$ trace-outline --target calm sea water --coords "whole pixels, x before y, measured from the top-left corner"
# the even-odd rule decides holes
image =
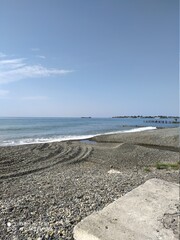
[[[137,119],[129,118],[119,118],[115,119],[111,118],[51,118],[0,118],[0,146],[14,145],[36,143],[50,142],[67,140],[74,139],[85,139],[94,136],[98,134],[104,134],[113,132],[126,131],[141,131],[151,129],[155,127],[174,127],[178,125],[174,124],[147,123],[144,121],[149,119],[135,118]],[[172,121],[172,119],[165,119],[169,121]]]

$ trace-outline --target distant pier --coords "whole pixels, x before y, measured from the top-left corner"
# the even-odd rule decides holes
[[[178,116],[161,116],[163,115],[157,116],[145,116],[136,115],[132,116],[115,116],[111,118],[134,118],[132,119],[136,118],[145,119],[147,120],[144,120],[144,123],[148,123],[165,124],[180,124],[180,117]]]
[[[154,123],[167,124],[179,124],[180,122],[175,119],[176,120],[171,121],[167,120],[147,120],[143,122],[150,123]]]

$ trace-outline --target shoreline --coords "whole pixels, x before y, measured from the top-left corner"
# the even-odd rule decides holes
[[[73,240],[72,234],[73,227],[82,219],[92,213],[101,209],[108,204],[112,202],[151,178],[159,178],[171,182],[179,183],[179,170],[169,167],[166,169],[158,169],[157,164],[164,163],[170,166],[179,161],[179,128],[167,128],[140,132],[102,135],[89,139],[97,142],[94,144],[81,141],[69,141],[0,147],[0,225],[2,226],[0,230],[0,238],[5,240],[12,239],[36,239],[41,240],[48,239],[57,240],[55,239]]]
[[[52,138],[46,139],[48,138],[36,138],[36,141],[33,142],[33,140],[30,141],[29,139],[24,139],[18,140],[21,143],[16,143],[13,141],[18,141],[16,140],[5,140],[10,142],[8,143],[0,143],[0,147],[11,146],[27,145],[36,144],[52,143],[57,142],[74,141],[85,140],[89,140],[95,137],[99,136],[115,134],[128,133],[135,132],[139,132],[152,130],[161,129],[165,129],[161,127],[143,126],[131,126],[134,128],[127,130],[121,130],[110,132],[101,133],[97,134],[89,135],[78,135],[74,136],[68,135],[70,136],[66,137],[65,136],[53,139]],[[130,127],[130,126],[126,126],[126,127]],[[174,128],[176,127],[171,127]]]

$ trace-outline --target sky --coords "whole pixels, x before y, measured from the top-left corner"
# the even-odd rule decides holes
[[[0,116],[27,117],[77,117],[81,116],[104,117],[110,117],[120,115],[179,115],[179,38],[179,0],[71,0],[0,0]]]

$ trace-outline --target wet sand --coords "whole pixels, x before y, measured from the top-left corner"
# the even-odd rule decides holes
[[[146,181],[151,178],[157,177],[172,182],[178,182],[178,176],[179,170],[171,169],[172,168],[160,170],[156,168],[156,163],[177,163],[179,160],[179,128],[173,128],[169,129],[162,129],[136,133],[125,133],[108,135],[104,135],[92,138],[93,144],[87,141],[70,141],[64,142],[26,145],[7,147],[0,147],[0,239],[29,239],[73,239],[72,234],[73,227],[83,218],[95,211],[102,209],[105,206]],[[110,175],[107,171],[116,169]]]

